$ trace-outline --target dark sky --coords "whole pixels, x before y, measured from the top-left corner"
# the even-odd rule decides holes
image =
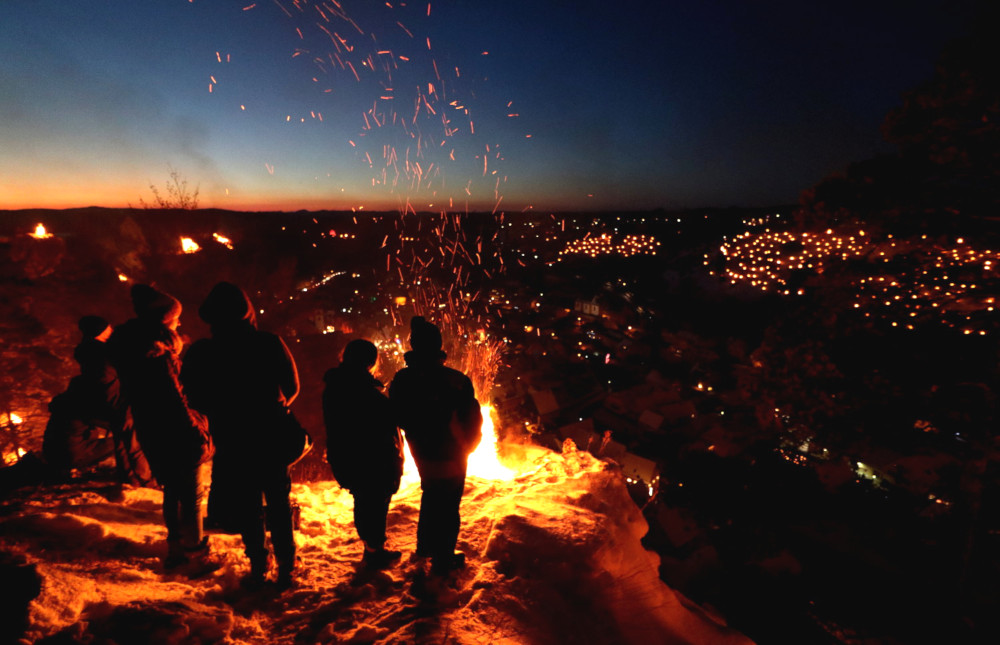
[[[800,192],[833,171],[887,149],[878,128],[902,93],[928,77],[944,43],[962,33],[973,13],[973,0],[916,2],[638,1],[543,0],[400,2],[287,0],[185,0],[77,2],[34,0],[4,3],[0,14],[0,208],[134,205],[150,198],[149,183],[163,186],[172,168],[200,190],[200,205],[239,209],[395,208],[537,210],[767,205],[795,202]]]

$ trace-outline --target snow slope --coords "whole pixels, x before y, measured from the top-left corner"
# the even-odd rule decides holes
[[[358,567],[362,547],[352,528],[352,497],[332,482],[295,485],[293,495],[301,507],[301,525],[297,537],[303,568],[297,586],[282,592],[272,588],[248,592],[238,582],[248,569],[238,536],[216,534],[210,539],[227,566],[209,577],[192,581],[163,574],[159,558],[165,548],[158,490],[126,487],[122,500],[110,502],[95,485],[82,483],[22,491],[0,506],[0,550],[20,555],[35,564],[42,581],[42,592],[30,603],[26,643],[56,634],[56,642],[267,643],[459,643],[463,644],[632,643],[749,643],[746,637],[721,625],[657,578],[658,557],[639,545],[647,524],[626,492],[620,471],[582,451],[565,453],[533,452],[524,473],[509,482],[469,478],[462,509],[463,524],[458,547],[467,554],[468,568],[447,580],[427,576],[428,562],[412,558],[420,488],[411,482],[394,499],[389,518],[390,545],[405,551],[401,563],[381,573]]]

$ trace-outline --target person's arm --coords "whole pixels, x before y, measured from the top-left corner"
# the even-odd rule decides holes
[[[279,387],[284,398],[284,404],[289,407],[299,393],[300,387],[300,383],[295,361],[289,349],[281,337],[276,336],[284,356],[278,372],[278,379]]]
[[[480,404],[475,395],[474,389],[470,380],[466,379],[465,387],[463,387],[464,409],[460,411],[460,418],[461,424],[465,432],[465,437],[466,451],[469,453],[473,452],[478,446],[482,438],[482,432],[483,418]]]

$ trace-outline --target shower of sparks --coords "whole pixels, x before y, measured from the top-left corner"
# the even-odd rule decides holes
[[[430,4],[388,3],[376,5],[354,1],[276,0],[273,5],[248,5],[244,10],[271,11],[287,37],[288,54],[300,67],[301,82],[315,93],[316,106],[303,114],[284,114],[280,119],[289,124],[324,123],[323,115],[337,111],[339,122],[355,121],[358,133],[344,143],[363,169],[371,170],[370,188],[395,196],[403,213],[414,203],[421,212],[445,204],[463,211],[469,202],[501,204],[500,188],[507,180],[501,146],[476,133],[474,118],[478,109],[473,88],[478,78],[448,61],[447,51],[421,32],[431,24]],[[222,102],[230,99],[219,92],[239,64],[214,68],[209,78],[209,91]],[[497,106],[482,106],[480,117],[490,119],[518,118],[509,99]],[[345,84],[356,85],[368,99],[365,104],[350,103],[358,93],[341,91]],[[217,65],[231,63],[230,57],[215,50],[211,60]],[[274,174],[274,164],[262,160],[268,173]],[[250,100],[242,100],[239,108],[244,111]]]
[[[354,0],[277,0],[272,4],[249,5],[246,10],[272,12],[304,90],[315,94],[315,104],[301,114],[284,112],[273,117],[284,126],[321,128],[333,122],[357,126],[353,135],[342,141],[331,140],[331,154],[350,154],[370,176],[369,191],[394,197],[399,207],[395,233],[386,237],[378,250],[385,313],[403,336],[410,317],[420,313],[439,325],[446,337],[460,339],[455,356],[464,355],[466,339],[488,335],[491,319],[488,292],[489,281],[505,269],[496,236],[504,217],[502,191],[507,181],[504,150],[475,119],[491,123],[519,118],[515,100],[508,97],[495,106],[480,104],[473,89],[485,76],[452,60],[445,45],[426,34],[434,19],[429,3],[365,3]],[[213,52],[211,73],[207,75],[214,99],[243,107],[258,104],[247,97],[224,95],[235,90],[228,79],[244,61],[223,54],[221,48]],[[354,272],[332,255],[312,278],[297,286],[298,293],[317,292],[340,275],[339,286]],[[355,239],[355,229],[337,226],[337,230],[313,232],[312,246],[335,239],[340,244]],[[493,210],[485,223],[469,213],[473,204]],[[277,172],[271,160],[260,160],[269,175]],[[319,325],[324,330],[344,329],[340,323]],[[338,307],[341,317],[353,313],[350,307]],[[365,208],[359,204],[351,209],[357,214]]]

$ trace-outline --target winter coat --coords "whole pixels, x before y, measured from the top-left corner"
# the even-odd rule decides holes
[[[124,406],[121,401],[120,384],[117,373],[109,360],[107,343],[91,338],[86,338],[74,349],[74,357],[80,368],[80,375],[84,382],[91,400],[101,409],[95,415],[112,420],[116,416],[124,413]]]
[[[398,372],[391,383],[389,396],[399,424],[404,430],[408,444],[422,478],[449,477],[464,475],[468,456],[478,445],[482,437],[482,414],[470,379],[459,371],[444,366],[444,352],[425,352],[409,351],[404,356],[407,366]]]
[[[388,397],[381,391],[385,386],[364,369],[342,365],[327,371],[324,377],[323,408],[327,437],[327,457],[334,476],[342,487],[355,491],[363,489],[367,492],[391,494],[398,491],[404,463],[403,440],[394,418]]]
[[[218,447],[218,460],[243,463],[245,467],[266,464],[276,464],[284,453],[279,445],[288,414],[287,408],[299,393],[299,380],[295,362],[284,341],[278,335],[257,330],[252,316],[210,317],[212,337],[194,342],[185,356],[182,372],[182,381],[192,405],[209,417],[212,435]]]
[[[42,450],[46,461],[52,466],[60,470],[91,467],[114,454],[112,410],[100,397],[103,392],[82,374],[72,378],[67,390],[55,396],[48,406],[50,414],[44,433]]]
[[[147,458],[154,477],[161,482],[172,481],[211,459],[214,451],[206,419],[190,407],[181,386],[179,353],[181,344],[175,332],[156,320],[145,318],[134,318],[117,327],[107,342],[110,361],[118,373],[123,400],[131,409],[136,436]]]

